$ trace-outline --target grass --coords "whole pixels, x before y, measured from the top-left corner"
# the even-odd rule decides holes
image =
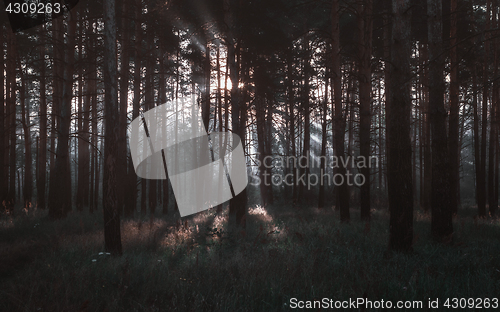
[[[231,232],[227,227],[227,210],[218,215],[212,210],[196,215],[183,224],[170,221],[172,216],[122,221],[123,257],[109,257],[103,250],[102,214],[72,213],[64,220],[52,222],[41,211],[9,219],[3,215],[0,220],[0,311],[289,311],[290,297],[302,300],[320,300],[325,297],[337,300],[347,300],[365,296],[371,300],[423,300],[425,311],[428,299],[463,298],[495,298],[500,294],[500,222],[496,220],[476,220],[472,209],[464,209],[454,221],[455,234],[453,244],[444,246],[430,240],[430,221],[427,215],[416,212],[414,254],[398,254],[387,251],[388,233],[388,215],[384,210],[373,211],[370,225],[354,220],[349,224],[339,224],[337,213],[329,209],[319,211],[313,208],[291,208],[284,205],[277,205],[267,209],[252,207],[248,216],[246,231]],[[357,219],[359,212],[353,211],[352,218]]]

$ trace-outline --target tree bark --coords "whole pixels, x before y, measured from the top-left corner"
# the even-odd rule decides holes
[[[318,208],[320,209],[325,207],[325,185],[326,181],[323,179],[323,175],[327,175],[326,158],[327,132],[327,120],[326,120],[328,108],[328,83],[329,85],[328,78],[328,68],[326,71],[325,88],[324,99],[323,99],[321,116],[322,120],[322,133],[320,159],[320,182],[318,198]]]
[[[134,92],[133,101],[132,120],[133,120],[139,116],[141,89],[141,52],[142,32],[140,20],[141,15],[140,10],[140,0],[138,0],[134,9],[135,13],[135,19],[134,40],[135,44],[134,51],[134,75],[133,79],[134,83]],[[138,190],[137,185],[137,176],[134,170],[132,161],[129,161],[129,172],[130,174],[128,182],[129,198],[126,203],[126,210],[125,215],[129,217],[133,215],[136,210]]]
[[[227,48],[227,65],[232,86],[231,87],[231,102],[232,132],[236,134],[240,133],[240,114],[239,91],[238,87],[239,81],[238,77],[239,67],[236,61],[236,54],[235,41],[233,31],[233,14],[232,10],[234,9],[231,5],[229,0],[224,0],[224,20],[227,26],[226,32]],[[247,198],[246,189],[230,200],[230,206],[229,211],[231,223],[241,228],[246,228],[246,210]]]
[[[159,101],[158,105],[165,104],[167,102],[166,93],[166,71],[164,59],[164,49],[160,48],[159,52],[160,64],[159,92]],[[168,214],[169,198],[169,179],[167,176],[166,179],[162,181],[162,214]],[[162,129],[166,129],[166,125],[162,125]],[[135,174],[132,170],[131,174]],[[162,47],[162,45],[159,46]]]
[[[90,62],[89,67],[90,77],[89,86],[91,97],[91,116],[92,138],[91,175],[90,192],[90,197],[89,212],[91,213],[98,208],[99,186],[100,179],[99,174],[99,154],[98,121],[98,114],[99,106],[97,100],[97,54],[94,52],[97,45],[95,37],[91,36],[89,44],[91,48],[89,52],[89,56]],[[94,28],[92,31],[96,31],[95,25]]]
[[[498,194],[498,174],[496,168],[498,163],[497,159],[498,133],[497,135],[498,123],[497,117],[498,101],[498,81],[496,78],[493,83],[492,94],[492,103],[490,107],[490,127],[488,159],[489,160],[488,167],[488,204],[490,216],[494,216],[498,208],[498,198],[496,194]],[[497,37],[495,38],[492,45],[493,49],[494,66],[493,67],[493,77],[497,77],[498,73]],[[492,20],[491,22],[494,28],[497,26],[496,19],[497,9],[496,2],[492,5],[493,9]]]
[[[333,58],[332,75],[334,95],[335,110],[334,119],[335,123],[334,128],[335,129],[333,143],[336,155],[339,160],[344,158],[344,146],[345,120],[343,116],[341,80],[342,76],[341,67],[340,40],[340,29],[339,22],[340,18],[339,9],[339,0],[333,0],[331,13],[332,19],[332,42]],[[350,218],[349,205],[349,197],[348,188],[346,183],[342,183],[336,190],[338,208],[340,212],[340,220],[343,222],[349,222]],[[337,171],[337,173],[345,177],[346,172],[346,168],[340,165]]]
[[[7,175],[5,169],[6,154],[5,151],[6,150],[7,132],[5,128],[5,88],[4,84],[5,80],[5,67],[4,48],[3,50],[4,42],[4,27],[0,25],[0,45],[3,49],[0,49],[0,203],[1,205],[6,198],[7,194]]]
[[[148,53],[146,63],[146,72],[145,95],[145,102],[144,109],[147,110],[153,109],[155,106],[154,95],[154,82],[156,62],[156,54],[155,52],[156,48],[155,43],[154,24],[152,23],[153,19],[151,18],[148,20],[146,42],[148,49]],[[150,213],[154,215],[156,209],[157,201],[157,180],[150,179],[148,182],[148,192],[148,205]]]
[[[431,232],[433,237],[438,241],[447,242],[451,240],[453,231],[452,220],[452,212],[450,204],[450,167],[446,121],[447,113],[444,106],[444,80],[443,76],[444,64],[442,41],[442,4],[440,0],[428,0],[427,10],[428,14],[429,67],[429,96],[431,131],[432,167],[432,184],[431,207],[432,211]]]
[[[103,211],[104,217],[104,229],[105,247],[107,251],[115,255],[122,255],[122,249],[120,227],[120,217],[117,196],[118,194],[117,189],[118,185],[117,176],[117,158],[119,137],[118,120],[119,113],[117,85],[117,74],[116,70],[117,66],[116,31],[115,6],[115,0],[104,0],[103,6],[104,12],[104,59],[105,59],[103,71],[104,73],[104,88],[105,92],[104,103],[105,142],[104,155],[104,167],[103,193],[104,203]]]
[[[390,106],[387,110],[387,134],[389,142],[388,147],[388,192],[390,216],[390,229],[389,248],[396,251],[411,251],[413,240],[413,197],[410,128],[411,105],[410,92],[411,81],[410,64],[410,32],[411,22],[410,0],[392,0],[393,13],[392,28],[392,36],[390,86]]]
[[[9,162],[8,161],[9,169],[9,181],[7,201],[12,205],[15,203],[16,189],[15,183],[16,177],[16,142],[17,138],[16,131],[17,126],[16,121],[16,92],[17,88],[16,75],[16,66],[15,61],[17,57],[16,38],[11,32],[8,36],[7,49],[7,59],[6,82],[7,88],[6,92],[7,98],[7,114],[6,118],[9,124],[8,130],[9,150],[8,154]]]
[[[49,216],[53,219],[57,219],[64,218],[71,209],[72,202],[71,193],[71,174],[70,165],[69,142],[71,118],[71,107],[73,80],[74,54],[76,22],[74,12],[67,14],[68,20],[68,42],[66,47],[62,53],[64,56],[62,82],[62,99],[60,103],[59,115],[56,122],[57,126],[58,139],[57,144],[55,164],[50,176],[48,204],[49,208]],[[62,29],[57,30],[62,32]]]
[[[360,156],[366,160],[365,166],[360,169],[360,173],[363,175],[365,183],[361,185],[360,196],[360,207],[361,219],[366,221],[370,219],[370,166],[368,165],[370,154],[371,103],[371,68],[372,24],[372,0],[368,0],[358,5],[358,13],[359,43],[358,47],[359,51],[359,96],[360,118],[359,130],[360,152]]]
[[[458,213],[458,195],[460,190],[459,167],[460,163],[459,134],[459,87],[458,66],[459,66],[457,50],[457,29],[458,17],[457,4],[458,0],[451,0],[451,16],[450,39],[450,88],[449,92],[450,96],[450,107],[449,130],[449,146],[450,168],[450,209],[453,214]]]
[[[208,133],[209,124],[210,118],[210,93],[211,71],[210,46],[210,42],[208,40],[208,33],[205,46],[205,53],[203,69],[204,71],[204,84],[203,98],[201,107],[202,119],[206,132]]]
[[[136,174],[131,172],[127,173],[127,157],[129,153],[127,149],[127,120],[128,98],[129,85],[130,67],[129,60],[130,40],[129,25],[130,23],[129,0],[125,0],[122,4],[121,17],[121,60],[119,102],[119,135],[117,159],[118,203],[118,209],[121,215],[126,210],[125,205],[128,198],[127,189],[128,174]]]
[[[423,90],[423,116],[424,120],[423,125],[423,153],[424,167],[423,195],[421,204],[424,212],[428,212],[431,208],[432,176],[432,163],[431,140],[430,121],[429,98],[429,76],[428,78],[429,67],[424,65],[423,68],[421,82]],[[422,44],[420,51],[421,57],[424,63],[428,61],[428,44]]]
[[[296,157],[296,145],[295,122],[295,111],[294,90],[293,67],[293,53],[291,49],[287,53],[287,72],[288,86],[287,97],[288,103],[289,127],[289,139],[290,145],[289,156]],[[295,163],[291,161],[291,164],[286,164],[291,166],[290,170],[292,175],[292,202],[296,204],[298,193],[298,189],[296,185],[296,173]]]
[[[79,91],[78,106],[79,110],[78,115],[78,168],[78,177],[76,201],[76,206],[79,211],[83,210],[83,207],[89,205],[89,189],[90,185],[89,176],[90,155],[89,150],[89,123],[90,101],[91,98],[89,84],[88,80],[83,87],[83,76],[85,76],[89,81],[91,76],[88,69],[84,73],[81,65],[79,68],[79,77],[78,86]],[[83,17],[81,15],[83,10],[79,10],[80,18],[80,36],[78,46],[79,44],[79,60],[84,61],[82,36],[84,30],[88,33],[90,29],[82,26]],[[87,51],[87,56],[90,56]]]
[[[32,172],[32,157],[30,125],[30,117],[29,110],[30,100],[26,101],[26,78],[22,70],[23,70],[20,63],[19,65],[21,76],[20,104],[21,106],[21,121],[23,129],[24,137],[24,145],[25,149],[24,153],[25,157],[25,173],[24,177],[23,190],[23,208],[30,208],[32,204],[33,175]]]
[[[304,82],[303,87],[302,102],[301,104],[304,117],[304,127],[303,144],[302,155],[303,159],[308,159],[307,162],[309,165],[310,157],[310,141],[311,137],[310,132],[310,92],[310,85],[309,78],[311,74],[311,67],[310,63],[311,53],[309,46],[309,34],[306,34],[303,39],[305,56],[303,62],[304,62],[303,69],[303,75]],[[298,196],[299,202],[309,202],[310,196],[310,186],[306,183],[299,183],[299,192]],[[305,176],[304,181],[309,181],[310,167],[303,164],[299,165],[300,169],[300,176]]]

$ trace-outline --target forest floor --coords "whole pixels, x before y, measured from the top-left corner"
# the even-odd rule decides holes
[[[454,220],[454,239],[450,245],[437,244],[430,239],[430,217],[420,212],[415,213],[414,254],[400,254],[387,252],[389,223],[387,210],[373,210],[370,224],[358,221],[360,211],[352,210],[350,224],[340,224],[337,212],[330,209],[303,208],[275,205],[266,209],[256,206],[249,209],[246,231],[230,232],[227,228],[227,209],[219,216],[214,209],[195,215],[182,224],[169,221],[173,216],[122,220],[123,257],[113,257],[104,253],[102,211],[94,214],[72,212],[65,220],[49,221],[46,211],[36,211],[14,217],[0,216],[0,311],[287,311],[294,307],[290,298],[301,300],[320,300],[324,298],[347,300],[365,297],[373,301],[380,300],[396,302],[400,300],[422,301],[424,308],[407,310],[428,310],[428,300],[439,298],[441,307],[447,298],[500,298],[500,223],[498,219],[478,220],[474,208],[464,208]]]

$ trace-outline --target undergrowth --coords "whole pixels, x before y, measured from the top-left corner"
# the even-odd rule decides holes
[[[139,218],[122,221],[122,237],[124,253],[121,257],[112,257],[104,252],[102,214],[71,213],[66,220],[52,221],[41,211],[9,219],[3,215],[0,221],[0,311],[290,311],[290,297],[302,300],[320,300],[325,297],[337,300],[347,300],[365,296],[371,300],[422,300],[426,305],[428,298],[495,298],[500,293],[500,224],[498,220],[478,220],[467,208],[454,221],[454,239],[451,245],[436,244],[430,238],[430,220],[428,215],[416,212],[414,250],[410,255],[388,252],[388,214],[381,210],[373,210],[370,224],[357,221],[358,211],[351,212],[353,220],[348,224],[339,223],[337,212],[328,209],[297,208],[278,205],[266,208],[250,207],[245,231],[227,228],[227,209],[220,215],[213,209],[180,222],[171,221],[172,217]]]

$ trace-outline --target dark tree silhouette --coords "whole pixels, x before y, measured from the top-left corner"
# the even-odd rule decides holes
[[[393,13],[392,28],[392,43],[390,69],[390,105],[387,109],[388,165],[388,192],[390,216],[390,231],[389,246],[392,250],[401,251],[412,251],[413,235],[413,200],[411,144],[410,137],[410,115],[411,111],[410,90],[411,75],[410,70],[410,23],[411,19],[410,0],[392,0]]]
[[[442,44],[442,14],[441,1],[433,0],[428,0],[427,4],[428,18],[429,64],[429,92],[431,135],[432,161],[432,191],[431,200],[432,218],[431,231],[433,236],[438,240],[442,240],[447,239],[453,233],[452,222],[452,213],[450,203],[450,166],[448,144],[448,137],[446,127],[446,122],[447,112],[444,107],[444,79],[443,75],[444,59]]]
[[[117,159],[119,136],[119,115],[117,81],[117,71],[116,31],[115,0],[106,0],[103,2],[104,10],[104,40],[105,44],[104,51],[104,56],[106,60],[104,64],[104,83],[105,97],[104,101],[105,138],[104,159],[103,202],[105,247],[108,252],[117,255],[121,255],[122,249],[120,227],[120,219],[118,202]]]

